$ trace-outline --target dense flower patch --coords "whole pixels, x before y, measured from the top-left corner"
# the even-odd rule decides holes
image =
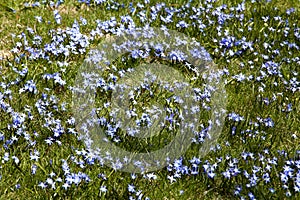
[[[5,197],[11,197],[15,194],[27,197],[47,198],[88,197],[114,199],[161,199],[166,196],[184,199],[212,197],[250,199],[299,198],[300,184],[300,131],[299,102],[300,84],[299,31],[298,12],[296,8],[285,8],[271,1],[254,1],[224,4],[213,0],[198,2],[191,1],[182,4],[146,1],[124,3],[108,0],[75,0],[71,5],[59,0],[30,2],[23,4],[24,8],[47,11],[42,15],[37,12],[31,16],[30,24],[12,34],[11,57],[1,58],[0,99],[0,193]],[[92,121],[82,124],[75,115],[72,98],[74,91],[86,92],[74,86],[78,69],[84,62],[101,63],[98,69],[104,72],[100,78],[93,74],[83,74],[88,78],[82,85],[87,88],[93,88],[98,96],[93,112],[93,117],[106,133],[106,140],[128,150],[145,152],[163,147],[172,139],[173,132],[185,118],[182,98],[172,95],[173,91],[184,87],[186,83],[180,82],[171,86],[163,82],[157,83],[155,74],[148,73],[138,86],[129,92],[130,108],[124,112],[129,119],[133,119],[133,126],[121,132],[117,112],[112,109],[113,100],[123,101],[124,96],[112,98],[112,91],[127,91],[128,82],[120,82],[127,74],[134,73],[136,67],[142,63],[158,63],[170,66],[182,73],[192,86],[194,104],[190,111],[200,117],[189,125],[194,134],[191,146],[185,154],[173,159],[166,159],[167,166],[156,171],[144,173],[126,173],[118,171],[130,160],[124,156],[116,159],[108,152],[91,152],[91,145],[78,132],[88,132]],[[225,123],[218,141],[203,158],[197,152],[209,135],[212,123],[211,117],[213,89],[208,83],[218,77],[225,81],[228,100],[227,107],[219,111],[226,114]],[[115,43],[114,49],[128,52],[111,63],[106,60],[103,52],[93,50],[100,43],[125,34],[134,36],[140,34],[155,41],[141,44],[137,42]],[[161,112],[167,112],[163,124],[154,124],[165,131],[151,139],[139,141],[135,138],[142,129],[153,125],[153,120],[161,117]],[[162,40],[156,39],[151,27],[156,27],[167,35],[175,30],[192,38],[194,48],[188,50],[189,54],[183,53],[181,46],[192,46],[192,42],[181,38],[173,41],[167,37]],[[209,74],[199,75],[197,62],[189,63],[187,58],[191,58],[214,62],[217,69]],[[72,6],[89,14],[84,17],[75,13],[75,19],[68,17],[64,11],[63,6]],[[168,51],[168,43],[177,46],[178,50]],[[110,14],[97,18],[94,14],[100,11]],[[163,102],[164,108],[150,104],[154,102]],[[135,167],[143,169],[142,163],[136,161]],[[79,113],[81,118],[86,119],[85,112]],[[156,89],[159,83],[163,89]],[[111,168],[105,165],[109,160]]]

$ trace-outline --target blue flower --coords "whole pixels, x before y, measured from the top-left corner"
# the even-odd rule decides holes
[[[137,192],[135,190],[135,186],[132,184],[128,184],[128,191],[132,193],[133,193]]]
[[[36,94],[37,92],[37,90],[35,82],[32,80],[28,80],[25,84],[24,88],[22,88],[20,89],[20,93],[27,91],[31,93]]]
[[[60,15],[58,10],[54,10],[53,12],[55,20],[57,24],[61,24],[61,19],[62,19]]]

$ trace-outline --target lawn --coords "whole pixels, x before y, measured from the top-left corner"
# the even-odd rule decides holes
[[[277,0],[257,0],[231,1],[227,0],[185,1],[181,0],[120,2],[113,0],[9,0],[0,2],[0,199],[202,199],[300,199],[300,22],[300,2],[296,0],[283,1]]]

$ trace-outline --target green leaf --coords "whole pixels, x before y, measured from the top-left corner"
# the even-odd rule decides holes
[[[0,11],[3,10],[4,11],[11,12],[15,13],[15,10],[14,9],[10,7],[0,3]]]

